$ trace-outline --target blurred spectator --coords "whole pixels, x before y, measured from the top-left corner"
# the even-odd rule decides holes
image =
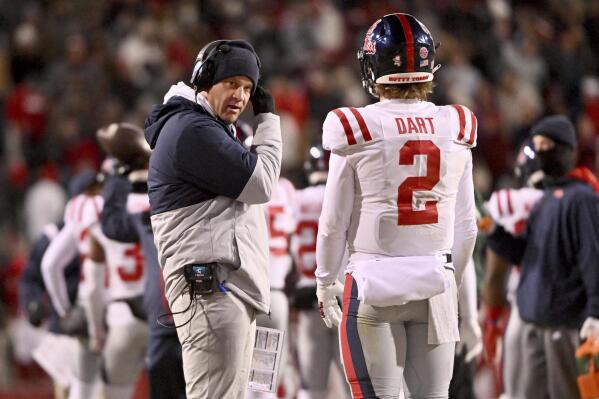
[[[42,234],[45,225],[58,223],[62,218],[67,199],[66,193],[64,189],[58,182],[58,171],[55,165],[48,163],[40,167],[38,179],[29,188],[25,196],[24,203],[24,215],[27,241],[31,243]]]

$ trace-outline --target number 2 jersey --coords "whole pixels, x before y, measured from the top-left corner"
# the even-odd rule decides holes
[[[439,106],[429,102],[392,99],[360,108],[342,108],[330,111],[323,125],[323,147],[332,151],[322,214],[320,220],[317,252],[318,268],[315,276],[324,283],[331,283],[337,275],[346,240],[350,256],[350,264],[362,254],[397,257],[402,256],[419,256],[452,253],[454,265],[460,277],[473,248],[476,230],[471,148],[476,145],[477,122],[473,113],[463,105]]]

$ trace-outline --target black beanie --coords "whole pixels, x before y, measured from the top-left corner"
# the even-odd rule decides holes
[[[571,121],[566,117],[562,115],[554,115],[543,118],[532,127],[530,134],[531,137],[538,135],[544,136],[550,138],[555,141],[562,143],[573,149],[576,147],[577,142],[575,129]]]
[[[214,84],[219,82],[227,78],[235,76],[247,76],[252,82],[252,95],[256,89],[260,74],[259,62],[251,44],[242,40],[233,40],[221,47],[221,51],[215,59],[215,65]],[[228,51],[223,51],[225,46],[228,46]]]

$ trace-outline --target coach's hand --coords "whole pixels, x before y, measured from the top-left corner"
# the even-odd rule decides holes
[[[341,297],[343,293],[343,284],[336,280],[333,284],[325,285],[317,284],[317,290],[316,292],[318,300],[320,314],[324,322],[329,329],[334,325],[337,326],[341,323],[342,313],[336,297]]]
[[[255,92],[251,98],[251,101],[255,116],[261,113],[274,113],[275,107],[275,102],[272,94],[267,91],[263,86],[257,85]]]

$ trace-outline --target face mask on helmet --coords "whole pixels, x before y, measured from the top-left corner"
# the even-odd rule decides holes
[[[540,168],[538,159],[532,143],[528,142],[521,147],[516,160],[516,165],[514,169],[514,173],[521,187],[529,187],[542,188],[543,184],[544,173]]]
[[[556,142],[555,146],[548,150],[536,152],[540,168],[546,176],[553,178],[557,178],[565,176],[575,165],[575,151],[567,145],[562,143]]]
[[[377,98],[373,84],[399,84],[428,82],[433,80],[433,76],[440,66],[435,64],[435,51],[437,47],[430,32],[424,24],[414,17],[408,14],[388,14],[375,22],[366,33],[363,46],[358,52],[358,57],[361,67],[362,83],[367,92]]]

